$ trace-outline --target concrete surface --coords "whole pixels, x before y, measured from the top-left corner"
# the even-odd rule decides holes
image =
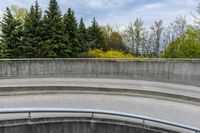
[[[0,107],[5,108],[13,108],[32,107],[55,108],[53,107],[62,108],[78,108],[95,109],[115,111],[131,113],[162,119],[196,127],[200,128],[200,106],[195,104],[190,104],[186,102],[179,102],[172,100],[166,100],[161,98],[153,97],[148,97],[137,95],[136,96],[132,95],[112,95],[112,93],[107,93],[107,90],[101,89],[106,93],[84,93],[84,89],[75,93],[71,92],[65,92],[63,90],[52,92],[49,90],[44,91],[44,93],[41,93],[44,90],[37,90],[42,94],[35,94],[33,89],[22,95],[18,95],[14,90],[10,91],[5,91],[7,87],[13,88],[17,87],[19,93],[20,87],[41,86],[70,86],[101,87],[117,89],[123,88],[128,89],[146,89],[155,91],[159,91],[175,93],[180,93],[184,95],[188,95],[196,97],[199,97],[199,87],[179,85],[175,84],[153,82],[143,81],[123,80],[99,79],[61,79],[8,79],[0,80],[0,90],[3,89],[0,93],[8,94],[0,97]],[[4,113],[0,118],[8,118]],[[22,90],[23,94],[26,91]],[[128,90],[127,93],[131,93]]]
[[[23,77],[27,78],[36,77],[36,78],[41,77],[45,78],[49,77],[53,78],[57,77],[72,78],[70,77],[83,78],[104,78],[125,79],[144,80],[166,82],[172,83],[187,84],[196,86],[200,86],[200,60],[188,60],[190,59],[185,60],[181,59],[177,60],[168,59],[139,59],[141,60],[133,59],[21,59],[17,60],[0,60],[0,78],[23,78]]]
[[[132,93],[139,94],[143,94],[143,96],[149,96],[153,95],[153,97],[168,98],[172,97],[171,98],[175,100],[182,99],[186,101],[184,102],[191,101],[196,102],[196,103],[200,102],[200,87],[168,83],[154,82],[150,81],[134,80],[112,79],[108,79],[80,78],[27,78],[23,79],[1,79],[0,82],[0,95],[21,94],[25,93],[23,94],[32,93],[37,93],[37,90],[39,94],[43,93],[50,92],[50,90],[53,92],[59,92],[59,90],[64,91],[64,90],[69,91],[80,91],[90,93],[87,91],[100,93],[101,92],[105,92],[109,93],[109,92],[121,95],[125,94],[123,95]]]

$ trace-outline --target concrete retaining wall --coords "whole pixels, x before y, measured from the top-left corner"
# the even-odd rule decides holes
[[[38,78],[47,77],[51,78],[60,77],[68,77],[73,78],[71,77],[86,78],[113,78],[124,79],[145,80],[174,83],[183,84],[187,84],[191,85],[200,86],[200,60],[159,60],[153,59],[149,60],[146,59],[142,60],[114,59],[23,59],[21,60],[0,60],[0,78],[32,78],[36,77]]]
[[[176,133],[178,132],[163,129],[159,128],[155,128],[146,126],[146,128],[145,129],[142,125],[136,124],[134,125],[128,124],[112,121],[112,122],[107,120],[103,121],[104,120],[85,120],[81,119],[77,120],[66,120],[68,121],[53,120],[49,119],[49,120],[32,122],[33,121],[27,121],[27,120],[22,123],[21,124],[20,120],[15,120],[11,121],[6,124],[2,125],[0,125],[0,133],[158,133],[165,132],[172,133]],[[10,124],[13,123],[14,121],[14,124]]]
[[[0,132],[3,133],[157,133],[159,132],[149,131],[146,129],[135,128],[126,126],[113,125],[109,124],[95,124],[76,122],[72,122],[74,123],[53,123],[45,124],[27,125],[21,125],[9,127],[6,127],[0,128]]]

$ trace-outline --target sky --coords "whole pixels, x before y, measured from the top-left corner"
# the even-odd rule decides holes
[[[164,25],[168,25],[172,21],[179,15],[185,16],[188,23],[193,23],[193,19],[191,13],[195,13],[195,9],[197,5],[197,0],[57,0],[59,4],[61,10],[64,14],[70,6],[75,12],[78,20],[83,17],[87,25],[89,25],[93,17],[96,17],[97,21],[102,25],[107,25],[107,24],[118,27],[124,27],[130,23],[133,23],[138,17],[144,20],[144,26],[150,26],[156,21],[161,19],[164,21]],[[17,5],[21,7],[29,8],[33,4],[35,0],[0,0],[0,14],[2,14],[7,6],[13,5]],[[43,11],[47,9],[50,0],[38,0]]]

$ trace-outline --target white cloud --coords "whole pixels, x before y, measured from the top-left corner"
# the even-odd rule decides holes
[[[127,4],[127,3],[137,1],[135,0],[122,0],[124,1],[120,0],[85,0],[86,2],[86,4],[87,2],[89,6],[95,8],[102,8],[100,9],[105,8],[117,8]]]
[[[144,21],[145,22],[144,24],[145,26],[149,26],[153,24],[155,20],[156,21],[157,21],[161,19],[164,20],[164,25],[167,25],[172,21],[178,16],[181,15],[185,16],[188,23],[192,23],[193,22],[193,18],[191,14],[192,10],[193,12],[196,5],[196,2],[191,0],[187,0],[183,2],[179,0],[173,0],[169,2],[168,0],[161,2],[149,3],[137,6],[137,8],[133,8],[128,10],[120,10],[106,14],[102,17],[99,18],[101,23],[104,24],[117,24],[123,26],[127,25],[131,22],[135,22],[134,21],[137,17],[141,17]]]
[[[67,8],[71,7],[71,8],[75,10],[77,17],[77,18],[84,17],[84,18],[88,25],[93,17],[96,17],[98,21],[102,24],[122,25],[123,26],[128,24],[129,23],[134,21],[137,17],[141,17],[145,22],[145,26],[149,26],[155,21],[161,19],[163,19],[166,25],[180,14],[185,15],[186,19],[190,22],[192,22],[191,12],[193,12],[195,7],[196,7],[197,1],[195,0],[156,0],[120,0],[57,0],[63,12],[66,12]],[[17,5],[28,8],[33,4],[35,0],[0,0],[0,12],[2,12],[8,6],[12,4]],[[48,5],[49,1],[49,0],[38,0],[44,12],[44,9],[45,11]]]

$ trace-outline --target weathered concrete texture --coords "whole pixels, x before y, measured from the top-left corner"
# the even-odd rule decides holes
[[[129,60],[111,59],[39,59],[35,60],[31,59],[25,60],[0,60],[0,78],[11,78],[44,77],[68,77],[73,78],[71,77],[82,78],[111,78],[126,79],[145,80],[167,82],[200,86],[200,61],[194,61],[180,60],[182,61],[174,60]]]
[[[198,103],[198,105],[185,102],[159,98],[140,95],[135,94],[127,90],[127,93],[120,92],[114,93],[116,92],[106,92],[110,89],[103,89],[99,91],[93,92],[90,90],[88,91],[84,89],[79,91],[69,91],[59,90],[59,88],[55,88],[58,90],[47,90],[45,91],[41,90],[36,93],[33,90],[20,92],[11,92],[7,91],[5,96],[0,96],[0,107],[3,108],[70,108],[91,109],[104,110],[121,112],[135,114],[169,121],[191,126],[198,128],[200,128],[200,107]],[[27,118],[27,114],[0,114],[0,120],[5,120],[23,118]],[[48,117],[57,115],[62,117],[64,115],[58,114],[34,114],[38,117]],[[83,82],[79,84],[84,84]]]
[[[117,122],[111,121],[113,122],[105,121],[82,120],[68,121],[54,121],[50,120],[50,122],[46,121],[43,121],[19,123],[18,124],[19,120],[18,121],[12,120],[16,123],[12,125],[7,124],[7,125],[2,126],[1,124],[0,129],[0,133],[159,133],[164,132],[171,133],[175,133],[175,132],[159,128],[152,127],[144,128],[142,125],[138,124],[124,124]]]
[[[22,95],[37,94],[56,93],[54,94],[63,93],[72,93],[103,94],[117,95],[126,96],[137,96],[157,98],[166,100],[170,100],[189,103],[193,104],[200,105],[200,87],[185,85],[176,84],[170,83],[165,83],[149,81],[136,80],[118,79],[111,79],[89,78],[25,78],[21,79],[0,79],[0,96]]]

